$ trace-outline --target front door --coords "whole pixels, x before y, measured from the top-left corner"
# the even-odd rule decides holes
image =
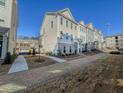
[[[3,41],[0,41],[0,58],[2,54],[2,45]]]
[[[3,36],[0,36],[0,59],[2,54],[2,50],[3,40]]]

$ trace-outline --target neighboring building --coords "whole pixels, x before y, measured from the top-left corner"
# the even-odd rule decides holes
[[[103,35],[100,30],[96,29],[94,31],[94,40],[95,48],[101,49],[105,48],[103,47],[104,45],[104,39]]]
[[[86,25],[82,22],[84,21],[76,22],[69,9],[67,7],[66,9],[55,12],[48,12],[46,13],[44,18],[43,21],[41,28],[41,32],[42,48],[44,53],[51,52],[56,55],[61,52],[63,54],[74,54],[83,53],[83,51],[95,49],[94,38],[95,29],[94,29],[92,24],[91,23],[87,25]],[[101,33],[96,35],[99,37],[103,38],[101,32],[96,30],[96,32]],[[97,40],[96,41],[100,42],[98,41],[102,39]]]
[[[106,48],[117,49],[123,49],[123,33],[115,35],[112,36],[109,36],[105,37],[105,44]]]
[[[17,0],[0,0],[0,58],[4,59],[4,58],[6,54],[6,52],[11,52],[11,54],[13,54],[15,50],[16,44],[16,35],[18,24],[18,9]]]
[[[22,39],[17,39],[16,46],[16,53],[19,53],[17,54],[22,53],[28,53],[32,52],[32,51],[34,48],[37,53],[39,52],[39,40],[35,38],[20,38]]]

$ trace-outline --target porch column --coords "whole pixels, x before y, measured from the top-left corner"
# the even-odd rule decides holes
[[[4,34],[3,36],[3,40],[2,49],[2,53],[1,58],[4,59],[6,55],[7,49],[7,34]]]
[[[79,54],[79,50],[80,48],[79,43],[77,43],[77,54]]]

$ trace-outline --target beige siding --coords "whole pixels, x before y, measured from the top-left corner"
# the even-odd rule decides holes
[[[8,51],[12,53],[13,53],[13,51],[16,47],[16,37],[17,33],[18,21],[18,13],[17,0],[13,0],[12,4],[13,2],[12,10],[11,23],[11,27],[9,32],[8,45]]]
[[[61,16],[59,16],[58,17],[58,21],[59,27],[58,31],[59,29],[57,36],[60,37],[60,34],[61,30],[64,34],[68,33],[69,35],[73,34],[71,35],[76,36],[77,30],[75,30],[75,26],[78,26],[76,24],[65,18]],[[60,21],[61,17],[63,18],[63,24],[61,26]],[[68,27],[66,27],[66,19],[68,22]],[[71,25],[72,23],[73,28],[71,30]]]
[[[54,51],[55,45],[56,47],[57,39],[57,20],[56,16],[52,15],[47,15],[44,20],[44,22],[41,29],[42,37],[42,39],[43,51],[47,52],[52,51],[50,52]],[[51,21],[53,21],[53,28],[51,28]]]

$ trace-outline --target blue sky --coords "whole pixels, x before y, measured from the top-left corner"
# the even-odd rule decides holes
[[[40,31],[40,27],[44,16],[45,12],[49,12],[59,10],[66,8],[69,8],[71,11],[76,21],[78,21],[83,20],[85,24],[89,24],[87,23],[92,22],[95,28],[101,29],[104,35],[104,36],[109,35],[115,34],[121,32],[122,32],[122,0],[18,0],[19,22],[18,33],[17,33],[18,35],[29,36],[38,36]],[[109,30],[108,27],[108,23],[109,25]]]

